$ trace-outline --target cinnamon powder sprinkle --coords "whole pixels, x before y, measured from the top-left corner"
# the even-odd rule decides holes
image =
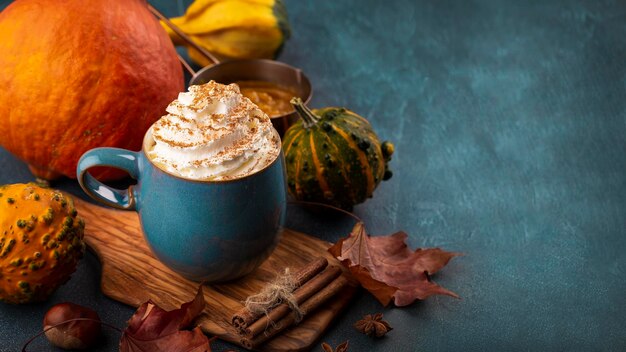
[[[274,160],[280,152],[280,140],[274,136],[273,128],[269,117],[248,99],[242,96],[236,84],[222,85],[212,81],[204,85],[190,87],[189,92],[182,95],[168,106],[168,113],[153,125],[152,134],[155,145],[152,149],[152,154],[158,154],[154,151],[164,149],[163,154],[182,155],[176,164],[166,156],[150,155],[157,164],[166,166],[168,171],[194,172],[200,169],[213,167],[221,174],[212,176],[223,180],[240,178],[263,168]],[[188,158],[180,153],[191,153],[188,161],[182,161]],[[211,169],[205,172],[212,173]]]

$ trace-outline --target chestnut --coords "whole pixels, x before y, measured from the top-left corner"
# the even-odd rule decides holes
[[[65,349],[86,349],[93,345],[99,337],[101,332],[101,321],[98,315],[94,310],[69,302],[56,304],[49,309],[44,318],[43,322],[45,334],[48,340],[55,346]],[[86,320],[71,320],[81,318]]]

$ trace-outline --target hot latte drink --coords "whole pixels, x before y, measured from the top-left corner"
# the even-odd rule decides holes
[[[281,150],[280,140],[268,116],[248,99],[241,95],[239,88],[236,84],[224,85],[212,81],[203,85],[191,86],[188,92],[181,93],[166,109],[168,113],[155,123],[149,131],[145,148],[147,156],[162,169],[174,175],[189,179],[202,180],[223,181],[241,178],[255,173],[265,168],[277,158]]]

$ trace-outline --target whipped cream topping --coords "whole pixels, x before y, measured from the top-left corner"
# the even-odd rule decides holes
[[[188,92],[181,93],[166,109],[168,113],[152,125],[150,132],[153,140],[147,149],[147,156],[159,166],[172,174],[186,178],[200,180],[225,180],[241,178],[261,170],[274,161],[280,152],[280,140],[272,125],[270,118],[248,99],[241,94],[238,86],[234,84],[224,85],[211,81],[203,85],[190,86]]]

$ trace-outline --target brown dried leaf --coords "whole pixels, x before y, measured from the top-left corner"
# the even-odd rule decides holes
[[[360,320],[355,323],[354,326],[357,330],[369,336],[374,336],[379,338],[383,336],[388,332],[393,329],[387,321],[382,320],[384,314],[379,313],[372,315],[366,315]]]
[[[340,344],[334,349],[327,343],[325,342],[322,343],[322,348],[324,351],[325,352],[344,352],[348,351],[348,341],[346,341]]]
[[[324,342],[321,345],[323,350],[326,352],[334,352],[334,350],[328,343]]]
[[[405,232],[400,232],[387,236],[379,236],[371,237],[366,233],[364,224],[360,222],[355,225],[349,237],[340,240],[330,248],[329,252],[339,259],[347,267],[362,286],[375,296],[380,303],[386,306],[393,300],[396,306],[406,306],[418,299],[422,300],[434,294],[447,295],[458,298],[456,294],[430,281],[430,276],[445,266],[453,257],[461,255],[460,253],[447,252],[438,248],[418,249],[411,251],[405,243],[408,236]]]
[[[151,301],[146,302],[141,305],[129,321],[120,341],[120,352],[166,352],[170,351],[185,352],[210,352],[210,341],[198,327],[190,331],[180,330],[189,326],[192,322],[203,310],[205,306],[201,285],[196,296],[191,302],[184,303],[179,309],[168,311],[163,310]]]
[[[336,347],[335,352],[346,352],[348,349],[348,341],[345,341]]]

